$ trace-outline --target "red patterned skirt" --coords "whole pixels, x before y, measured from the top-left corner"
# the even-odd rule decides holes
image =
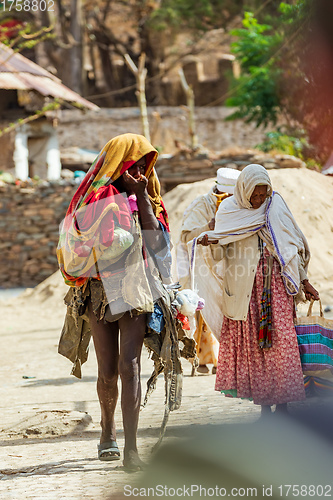
[[[255,404],[264,405],[280,404],[305,399],[305,393],[301,363],[296,334],[293,319],[293,298],[287,294],[280,273],[280,266],[274,258],[271,285],[272,345],[269,349],[261,349],[258,342],[259,326],[263,283],[262,260],[259,262],[253,288],[246,321],[235,321],[225,317],[222,326],[215,389],[225,393],[228,397],[251,398]]]

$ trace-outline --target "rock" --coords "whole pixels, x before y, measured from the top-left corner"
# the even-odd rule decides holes
[[[275,160],[277,164],[278,164],[280,168],[306,168],[306,165],[301,159],[291,155],[281,155],[277,154],[276,156],[275,154]]]

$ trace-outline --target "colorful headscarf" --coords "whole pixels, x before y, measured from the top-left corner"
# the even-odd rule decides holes
[[[160,193],[160,186],[154,168],[158,153],[144,136],[128,133],[116,137],[109,141],[101,151],[84,178],[71,201],[60,231],[60,237],[57,252],[58,262],[66,283],[71,286],[82,286],[89,277],[89,270],[94,268],[100,256],[95,253],[96,248],[103,250],[112,244],[113,236],[113,231],[115,223],[125,229],[130,228],[130,210],[127,201],[120,195],[112,183],[141,158],[146,156],[146,168],[145,175],[148,179],[147,190],[154,214],[169,232],[168,217]],[[66,269],[66,262],[77,263],[77,267],[81,269],[80,275],[72,276]],[[74,239],[82,236],[87,245],[82,245],[82,241],[78,243]],[[93,242],[94,251],[89,252],[89,242]],[[83,253],[87,246],[87,256]]]

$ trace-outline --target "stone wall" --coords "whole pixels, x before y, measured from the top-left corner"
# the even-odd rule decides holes
[[[215,155],[204,153],[194,155],[186,151],[182,151],[170,158],[162,158],[157,161],[156,168],[161,187],[162,194],[168,192],[179,184],[196,182],[215,177],[218,169],[224,167],[241,170],[247,165],[254,163],[262,165],[267,169],[294,168],[306,168],[305,163],[300,159],[290,155],[278,154],[272,155],[263,153],[257,150],[242,150],[230,152],[225,151]]]
[[[64,184],[48,183],[39,186],[23,187],[10,184],[4,184],[0,186],[0,225],[1,239],[0,246],[1,256],[0,263],[1,287],[30,287],[38,284],[58,269],[56,250],[59,234],[59,225],[65,215],[67,208],[75,190],[76,186],[67,182]]]
[[[75,146],[81,148],[98,151],[114,136],[128,132],[142,134],[139,108],[133,107],[112,109],[106,108],[95,111],[63,110],[60,116],[58,128],[58,137],[60,150]],[[225,107],[197,107],[195,111],[198,141],[203,147],[211,151],[220,151],[225,148],[239,146],[243,148],[250,148],[263,141],[265,131],[261,128],[256,128],[254,124],[247,124],[240,120],[226,121],[225,118],[232,113],[233,109]],[[151,142],[163,154],[173,154],[177,152],[176,141],[189,145],[190,141],[188,126],[188,112],[186,107],[159,107],[148,107],[148,115],[150,127]]]
[[[56,250],[59,234],[59,225],[65,216],[67,208],[77,186],[70,180],[62,180],[58,182],[43,182],[34,186],[27,183],[16,185],[1,182],[0,187],[0,227],[1,239],[0,246],[1,256],[0,263],[1,287],[31,287],[41,282],[58,269]],[[196,181],[214,177],[218,168],[225,166],[241,170],[248,163],[257,162],[263,164],[267,168],[298,168],[306,166],[301,160],[287,155],[278,155],[272,156],[251,150],[245,150],[231,153],[223,152],[213,158],[205,153],[192,158],[185,150],[170,158],[159,159],[156,166],[163,192],[168,191],[180,183]]]

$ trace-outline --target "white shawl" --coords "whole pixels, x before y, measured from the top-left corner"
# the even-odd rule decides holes
[[[215,264],[210,247],[197,246],[195,259],[197,264],[196,271],[199,267],[201,272],[196,272],[190,263],[193,239],[190,239],[188,233],[194,232],[198,229],[196,235],[200,232],[200,228],[205,227],[215,214],[216,204],[216,199],[213,186],[208,193],[195,199],[184,212],[180,238],[176,246],[177,266],[177,275],[184,288],[191,288],[197,291],[200,296],[205,300],[205,306],[201,313],[209,329],[218,340],[219,340],[223,318],[221,303],[222,285],[220,276],[216,275],[214,268]]]
[[[224,245],[239,240],[244,239],[257,232],[262,240],[266,243],[269,251],[279,262],[281,269],[281,274],[288,294],[297,296],[300,286],[300,267],[306,272],[310,257],[310,252],[306,239],[281,195],[272,191],[271,181],[265,168],[260,165],[252,164],[244,168],[237,181],[234,196],[228,198],[222,202],[216,215],[215,229],[201,234],[200,237],[207,233],[210,240],[218,239],[220,244]],[[256,185],[267,185],[268,199],[257,209],[253,209],[250,203],[250,198]]]

